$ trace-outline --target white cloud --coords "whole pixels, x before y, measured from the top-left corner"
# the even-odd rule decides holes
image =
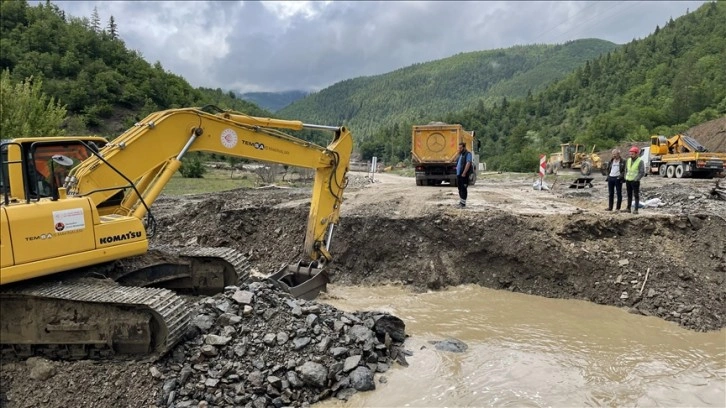
[[[307,19],[313,18],[319,14],[319,8],[327,6],[331,1],[324,1],[320,2],[314,1],[264,1],[262,5],[282,20],[286,20],[300,16]]]
[[[128,48],[138,50],[151,64],[159,60],[165,68],[187,79],[193,85],[242,91],[280,91],[294,89],[317,90],[342,80],[361,76],[381,74],[416,63],[444,58],[458,53],[540,43],[560,43],[581,38],[599,38],[622,44],[648,35],[667,22],[699,7],[704,1],[444,1],[342,1],[260,2],[256,1],[144,2],[129,1],[95,2],[64,1],[55,3],[71,15],[89,17],[96,6],[104,24],[112,14]]]

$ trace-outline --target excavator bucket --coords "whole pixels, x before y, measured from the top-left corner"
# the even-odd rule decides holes
[[[329,280],[327,273],[322,268],[318,268],[316,263],[311,263],[305,266],[301,261],[297,264],[293,264],[285,266],[267,279],[280,289],[285,291],[297,298],[308,300],[312,300],[316,298],[321,291],[326,291]]]

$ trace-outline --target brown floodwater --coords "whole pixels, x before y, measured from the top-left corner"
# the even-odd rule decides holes
[[[346,311],[375,310],[389,312],[405,321],[408,336],[404,347],[414,354],[408,357],[409,366],[404,368],[396,364],[386,373],[376,375],[376,391],[355,394],[347,403],[333,398],[315,405],[322,407],[459,407],[468,406],[555,407],[615,406],[662,407],[726,407],[726,329],[707,333],[693,332],[657,318],[631,314],[620,308],[598,305],[586,301],[551,299],[472,286],[462,286],[443,291],[416,294],[400,287],[341,287],[329,284],[328,295],[319,300]],[[438,351],[429,341],[437,341],[452,337],[466,343],[469,349],[462,353]]]

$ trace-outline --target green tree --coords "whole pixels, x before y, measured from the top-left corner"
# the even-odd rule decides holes
[[[0,138],[12,138],[28,136],[55,136],[63,134],[62,124],[66,116],[66,108],[53,98],[48,96],[41,92],[42,80],[35,80],[31,77],[19,83],[13,83],[10,76],[9,70],[4,70],[0,76]]]
[[[182,164],[179,171],[184,178],[203,178],[203,174],[206,174],[206,169],[203,164],[202,160],[200,158],[198,154],[196,156],[189,158],[186,157],[182,159]]]
[[[94,7],[91,17],[91,28],[94,32],[99,33],[101,29],[100,22],[100,17],[98,12],[97,7]]]
[[[117,39],[118,37],[118,29],[117,25],[113,16],[110,16],[108,24],[108,33],[111,39]]]

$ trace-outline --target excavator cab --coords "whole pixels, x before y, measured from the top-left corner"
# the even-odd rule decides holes
[[[38,199],[46,197],[54,197],[58,188],[63,186],[65,178],[75,166],[92,155],[91,150],[97,150],[107,143],[105,138],[92,136],[72,138],[50,137],[17,143],[4,141],[0,149],[2,156],[2,165],[1,174],[2,192],[20,200],[27,199]]]

